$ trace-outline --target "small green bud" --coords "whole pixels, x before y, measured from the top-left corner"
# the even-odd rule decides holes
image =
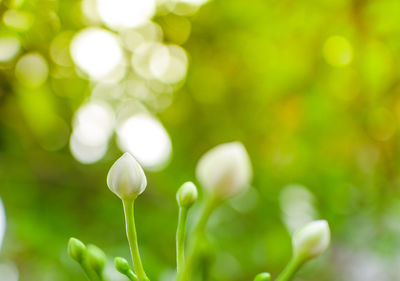
[[[116,257],[115,260],[115,266],[117,270],[118,271],[122,274],[127,275],[131,269],[131,268],[127,260],[121,257]]]
[[[316,257],[323,253],[329,246],[330,242],[330,231],[329,226],[326,220],[316,220],[318,221],[313,221],[307,224],[294,233],[292,240],[294,257],[306,261]]]
[[[70,238],[68,244],[68,252],[71,258],[78,262],[78,263],[82,263],[85,255],[87,251],[85,244],[79,240],[75,238]]]
[[[118,271],[122,274],[126,276],[132,281],[138,281],[137,277],[134,273],[127,260],[121,257],[116,257],[115,260],[115,266],[117,270]]]
[[[262,272],[262,273],[257,274],[254,280],[255,281],[269,281],[271,280],[271,276],[270,274],[266,272]]]
[[[177,193],[177,201],[179,206],[188,208],[194,204],[197,199],[198,195],[198,193],[195,185],[191,182],[185,182],[179,189]]]
[[[90,267],[99,275],[103,272],[105,266],[106,260],[106,256],[104,252],[98,247],[94,245],[88,245],[87,250],[87,260]]]

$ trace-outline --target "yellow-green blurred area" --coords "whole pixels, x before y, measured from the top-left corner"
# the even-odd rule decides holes
[[[112,256],[130,257],[124,230],[123,210],[119,199],[107,189],[106,180],[108,169],[123,151],[130,151],[144,166],[148,179],[148,187],[136,202],[136,216],[140,248],[145,267],[151,280],[169,281],[174,276],[175,260],[174,238],[178,213],[175,192],[184,181],[195,180],[195,165],[203,153],[217,144],[238,140],[244,144],[250,154],[254,176],[251,190],[229,201],[212,216],[208,229],[210,243],[206,258],[199,264],[204,280],[250,281],[260,271],[267,271],[276,277],[291,256],[290,235],[296,227],[311,219],[327,218],[332,232],[332,244],[328,252],[302,269],[297,280],[324,281],[338,280],[367,281],[400,280],[400,240],[400,139],[400,2],[396,0],[209,0],[142,0],[1,0],[0,8],[0,195],[6,214],[5,234],[0,253],[0,281],[48,281],[85,280],[82,270],[67,255],[66,244],[70,235],[97,245],[107,252],[112,267]],[[117,274],[114,280],[124,280]]]

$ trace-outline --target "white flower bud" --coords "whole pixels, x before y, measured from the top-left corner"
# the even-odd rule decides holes
[[[249,187],[252,176],[251,164],[245,147],[239,142],[233,142],[219,145],[209,151],[199,160],[196,171],[197,178],[206,191],[218,197],[225,198],[233,195]]]
[[[197,200],[198,194],[196,187],[192,182],[185,182],[179,189],[177,193],[177,201],[180,207],[185,207],[187,208],[193,205],[196,200]]]
[[[132,155],[128,153],[124,153],[113,165],[110,169],[107,178],[107,184],[110,190],[123,200],[133,200],[145,190],[147,183],[146,177],[142,168],[140,165]]]
[[[294,256],[301,259],[305,261],[316,257],[323,253],[328,247],[330,243],[330,231],[329,226],[326,220],[318,220],[309,223],[304,226],[295,232],[292,239],[293,249]]]

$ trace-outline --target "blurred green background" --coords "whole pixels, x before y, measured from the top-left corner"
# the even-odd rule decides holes
[[[129,256],[120,200],[107,189],[106,176],[109,168],[124,150],[132,151],[144,164],[149,181],[147,191],[137,200],[136,213],[139,241],[145,266],[151,280],[171,281],[175,265],[174,238],[177,221],[176,190],[184,181],[195,180],[194,172],[197,161],[204,152],[220,143],[237,140],[246,145],[253,165],[254,179],[250,191],[228,202],[215,213],[209,224],[210,241],[209,259],[204,262],[207,280],[251,280],[259,271],[270,271],[275,277],[287,262],[291,254],[290,234],[299,224],[310,219],[324,218],[329,221],[333,235],[332,247],[324,256],[310,263],[300,272],[298,280],[328,281],[333,280],[371,281],[400,280],[400,195],[399,161],[400,89],[400,2],[396,0],[229,0],[212,0],[207,3],[197,0],[120,1],[102,0],[1,0],[0,5],[0,192],[7,218],[6,232],[0,254],[0,281],[14,281],[17,270],[21,281],[38,280],[47,281],[84,280],[84,275],[66,253],[66,244],[70,235],[101,247],[111,256]]]

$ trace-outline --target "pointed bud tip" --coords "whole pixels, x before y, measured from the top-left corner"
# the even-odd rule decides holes
[[[68,253],[72,259],[73,259],[79,263],[81,263],[87,250],[85,244],[79,240],[75,238],[71,237],[69,240],[68,245]]]
[[[305,260],[308,260],[316,257],[322,254],[329,247],[330,241],[330,231],[328,222],[325,220],[316,220],[318,221],[313,221],[307,224],[295,232],[292,239],[294,255]]]
[[[194,183],[190,182],[186,182],[178,189],[177,194],[177,201],[179,206],[188,208],[192,206],[195,202],[197,200],[198,194],[197,189]]]
[[[135,158],[129,153],[125,152],[112,166],[109,171],[107,177],[107,184],[110,190],[123,200],[133,200],[145,190],[147,183],[146,177],[142,168]]]

